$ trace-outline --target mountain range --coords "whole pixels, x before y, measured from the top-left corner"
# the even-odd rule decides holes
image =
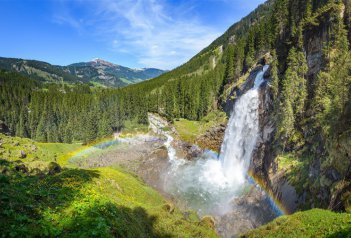
[[[156,77],[164,73],[166,71],[160,69],[152,68],[133,69],[119,65],[100,59],[94,59],[89,62],[74,63],[66,66],[52,65],[46,62],[34,60],[29,60],[14,58],[8,58],[0,57],[0,69],[18,72],[25,76],[45,82],[57,82],[76,83],[80,82],[85,83],[89,83],[106,87],[121,87],[136,83]]]

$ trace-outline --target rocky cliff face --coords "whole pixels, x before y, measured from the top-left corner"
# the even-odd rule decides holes
[[[274,103],[270,83],[270,75],[269,73],[265,75],[266,82],[260,87],[260,107],[259,105],[260,135],[253,156],[251,166],[251,170],[254,176],[264,183],[264,185],[280,202],[289,214],[290,214],[296,211],[301,200],[294,187],[289,182],[284,170],[279,170],[274,147],[274,139],[276,128],[274,117]]]
[[[258,66],[252,69],[248,77],[244,83],[238,87],[234,87],[231,91],[225,101],[220,102],[220,105],[224,112],[226,112],[229,117],[233,109],[236,99],[247,92],[247,91],[253,87],[255,79],[257,73],[262,70],[262,66]],[[258,62],[259,64],[259,65],[263,62]]]
[[[303,169],[306,170],[307,177],[296,175],[302,184],[308,182],[307,188],[298,192],[289,181],[288,177],[284,170],[278,170],[274,145],[274,134],[276,130],[274,120],[274,105],[269,84],[264,84],[261,88],[261,101],[259,113],[261,132],[260,139],[257,144],[253,157],[251,168],[253,174],[266,184],[266,185],[283,204],[286,209],[291,213],[302,207],[309,208],[317,206],[327,208],[329,203],[329,209],[336,210],[345,210],[349,206],[351,194],[351,184],[349,181],[351,177],[351,165],[348,159],[351,153],[350,149],[350,133],[346,132],[342,132],[338,138],[335,146],[326,150],[326,143],[319,134],[315,134],[313,127],[308,120],[305,126],[304,137],[306,139],[304,147],[306,149],[313,148],[313,155],[305,165]],[[324,58],[326,44],[331,40],[331,31],[333,16],[332,12],[326,11],[318,17],[319,24],[307,25],[303,33],[304,43],[304,49],[306,56],[308,67],[307,77],[308,95],[306,109],[312,108],[310,103],[315,94],[316,78],[325,65]],[[347,23],[350,21],[351,11],[351,5],[350,1],[345,1],[345,6],[340,13]],[[328,156],[341,159],[333,162],[333,166],[324,167],[323,162]],[[308,118],[314,116],[307,109],[305,117]],[[351,28],[350,24],[346,24],[350,33]],[[350,122],[345,116],[345,123]],[[250,85],[250,77],[246,84]],[[269,75],[266,75],[268,80]]]

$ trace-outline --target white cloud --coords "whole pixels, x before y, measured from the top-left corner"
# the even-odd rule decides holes
[[[94,13],[89,18],[89,27],[93,27],[95,34],[103,40],[105,40],[116,54],[126,52],[137,59],[136,63],[143,67],[155,67],[165,69],[171,69],[185,62],[213,41],[220,34],[215,29],[208,27],[203,24],[194,16],[189,13],[190,6],[170,6],[163,0],[101,0],[90,2]],[[68,23],[73,26],[74,21]]]
[[[53,16],[53,22],[57,23],[58,24],[63,25],[65,24],[70,26],[80,31],[82,26],[82,19],[77,19],[71,14],[70,9],[65,6],[64,1],[59,1],[57,5],[56,3],[56,8],[57,8],[55,13]]]

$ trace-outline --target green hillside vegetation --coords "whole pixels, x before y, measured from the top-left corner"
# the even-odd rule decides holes
[[[13,58],[6,58],[0,57],[0,69],[10,71],[16,70],[21,72],[22,75],[35,79],[39,81],[45,81],[61,83],[63,81],[70,82],[70,83],[83,81],[77,77],[59,69],[59,67],[45,62],[34,60],[25,60]]]
[[[69,101],[84,102],[95,105],[87,109],[81,104],[79,113],[93,117],[86,120],[97,121],[104,126],[96,131],[104,135],[112,130],[122,126],[125,120],[138,118],[141,123],[147,123],[146,112],[156,112],[172,120],[176,118],[183,118],[191,120],[200,120],[210,112],[218,108],[220,99],[225,100],[222,96],[223,92],[242,78],[260,57],[267,52],[276,50],[279,63],[274,66],[280,70],[276,80],[275,89],[279,103],[287,111],[279,115],[280,128],[277,137],[285,142],[284,136],[297,141],[299,133],[291,127],[301,127],[300,122],[303,115],[292,115],[299,120],[292,120],[291,113],[296,114],[300,109],[304,109],[300,114],[306,110],[304,102],[308,94],[306,86],[306,64],[300,65],[295,62],[305,62],[305,56],[302,50],[303,46],[304,31],[319,24],[324,14],[332,14],[336,16],[332,24],[333,33],[334,37],[329,44],[338,52],[348,51],[348,43],[345,39],[346,33],[341,17],[337,17],[340,9],[340,1],[335,2],[323,1],[275,0],[261,6],[246,18],[231,27],[226,33],[197,55],[187,63],[153,80],[141,83],[119,90],[100,90],[93,92],[85,87],[77,86],[70,90]],[[67,105],[61,105],[65,100],[61,99],[67,97],[67,88],[49,86],[51,91],[37,90],[34,94],[49,105],[58,104],[53,108],[48,108],[46,114],[55,114],[58,119],[66,118],[62,120],[47,120],[44,115],[37,115],[36,121],[43,121],[43,127],[51,127],[63,133],[70,130],[61,126],[59,121],[65,121],[64,126],[77,121],[76,116],[62,115],[60,107],[70,109]],[[29,127],[30,119],[23,108],[18,118],[11,118],[11,115],[1,115],[1,119],[8,124],[13,134],[27,136],[31,138],[50,141],[63,141],[63,136],[52,138],[44,133],[36,133],[47,129],[41,129],[42,125],[33,125],[30,131],[23,132],[23,125]],[[329,65],[335,65],[339,67],[325,67],[324,71],[347,72],[348,63],[337,64],[333,63],[340,60],[336,54],[329,56]],[[28,105],[21,105],[29,108],[35,112],[35,102],[30,102],[36,98],[26,91]],[[2,78],[11,78],[0,85],[6,89],[6,85],[13,83],[15,76],[3,73]],[[79,133],[72,139],[83,140],[91,140],[89,133]],[[293,87],[299,90],[299,98],[294,98],[294,94],[286,94],[293,91]],[[346,92],[341,101],[337,99],[341,108],[346,100]],[[58,95],[52,98],[46,99],[47,93]],[[7,111],[11,111],[13,105],[6,107]],[[64,140],[71,141],[70,135]],[[118,107],[110,107],[111,102]],[[111,126],[112,121],[119,121]],[[83,98],[78,100],[76,94]],[[295,86],[291,82],[299,82]],[[97,118],[96,114],[104,116]],[[81,128],[75,123],[75,128]],[[349,82],[344,80],[344,85]],[[34,88],[29,87],[30,92]],[[37,87],[47,87],[42,85]]]
[[[17,137],[10,137],[0,133],[0,159],[6,158],[7,161],[11,162],[15,162],[17,161],[23,163],[30,170],[37,168],[46,170],[50,162],[58,162],[64,159],[67,154],[84,147],[80,144],[51,143],[41,143],[35,142],[29,139]]]
[[[209,129],[217,126],[221,124],[225,124],[227,121],[227,117],[225,113],[220,111],[213,111],[199,121],[193,121],[185,119],[178,119],[174,121],[174,126],[180,137],[180,139],[189,143],[196,143],[196,140],[198,136],[203,134],[204,133]]]
[[[208,226],[200,221],[194,212],[181,212],[163,198],[159,194],[132,175],[116,168],[101,168],[93,170],[86,170],[75,168],[62,168],[54,162],[55,156],[61,156],[77,147],[63,144],[41,144],[25,139],[9,137],[1,135],[0,184],[0,222],[1,237],[105,237],[217,237],[214,231]],[[18,150],[26,151],[26,158],[19,158],[20,153]],[[10,150],[11,154],[3,153]],[[39,167],[37,162],[43,163]]]
[[[292,215],[279,217],[272,222],[257,229],[252,230],[241,236],[243,238],[287,238],[304,237],[337,238],[347,238],[351,237],[351,214],[341,213],[336,213],[326,210],[314,209],[309,211],[299,212]]]

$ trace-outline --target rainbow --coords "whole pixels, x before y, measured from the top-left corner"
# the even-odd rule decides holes
[[[291,214],[290,213],[289,210],[283,205],[281,201],[277,199],[277,198],[269,188],[268,188],[263,180],[257,176],[255,176],[251,171],[248,173],[249,181],[254,183],[255,185],[259,186],[260,189],[266,193],[264,194],[266,194],[270,204],[275,212],[278,216]]]
[[[144,138],[144,134],[140,134],[136,133],[138,134],[127,134],[123,136],[119,137],[111,136],[103,138],[99,140],[97,140],[85,145],[83,145],[79,148],[68,153],[59,158],[59,163],[62,165],[67,165],[67,164],[71,159],[80,158],[86,158],[93,153],[103,150],[111,146],[123,143],[127,143],[131,141],[137,137],[142,138],[146,140],[147,136]]]
[[[59,158],[59,163],[66,166],[70,159],[79,158],[85,158],[89,155],[95,152],[100,151],[109,147],[113,145],[121,143],[124,139],[117,139],[111,136],[112,137],[107,137],[90,143],[85,145],[83,145],[79,148],[68,153]]]

